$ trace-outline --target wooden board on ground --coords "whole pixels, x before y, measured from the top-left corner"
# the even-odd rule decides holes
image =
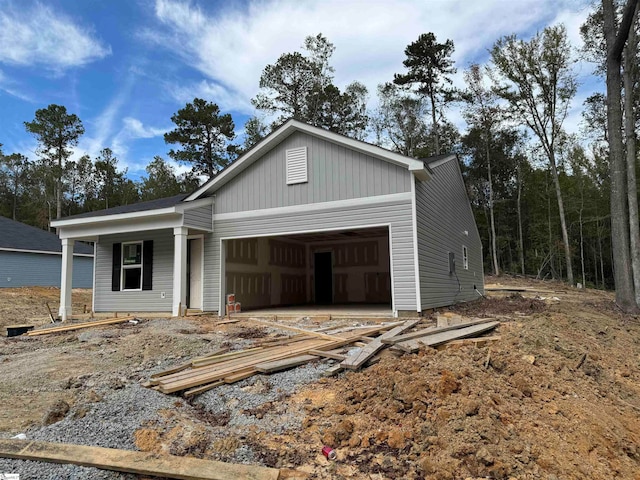
[[[315,355],[303,355],[276,361],[259,363],[255,365],[256,371],[263,373],[273,373],[295,367],[319,358]]]
[[[415,352],[424,346],[435,347],[451,340],[461,339],[478,335],[486,331],[492,330],[498,326],[501,322],[493,321],[493,322],[474,325],[459,329],[441,332],[418,338],[411,339],[404,342],[397,343],[396,346],[409,353]]]
[[[333,351],[325,351],[313,349],[309,349],[307,353],[311,355],[314,355],[332,359],[341,361],[345,359],[346,355]]]
[[[396,336],[391,338],[384,338],[381,343],[394,345],[395,344],[416,338],[448,331],[491,322],[496,320],[492,318],[487,318],[485,319],[480,319],[459,324],[446,326],[447,327],[432,327],[403,335]]]
[[[136,317],[130,316],[126,317],[122,317],[75,324],[66,325],[31,331],[27,332],[26,336],[34,336],[55,333],[70,331],[87,328],[112,325],[113,324],[124,323],[134,319]]]
[[[405,322],[403,324],[398,326],[374,339],[365,347],[344,359],[341,364],[342,367],[354,370],[358,369],[362,366],[379,351],[385,347],[383,340],[393,338],[417,324],[421,320],[413,320]]]
[[[169,455],[159,455],[151,453],[88,446],[10,439],[12,440],[0,440],[0,457],[27,460],[43,461],[57,463],[70,464],[149,476],[189,480],[226,480],[241,479],[264,480],[278,480],[280,470],[264,467],[235,464]]]
[[[326,334],[322,332],[319,332],[282,324],[266,321],[255,318],[249,318],[249,321],[263,325],[271,328],[275,328],[292,331],[303,334],[313,336],[324,339],[331,340],[339,340],[344,338],[339,336]]]
[[[450,348],[472,345],[476,347],[483,347],[489,343],[501,340],[502,337],[499,335],[483,337],[461,339],[449,341],[436,347],[439,350]]]

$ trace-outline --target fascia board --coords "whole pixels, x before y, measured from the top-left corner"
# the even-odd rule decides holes
[[[0,251],[23,253],[45,254],[46,255],[62,255],[62,252],[47,251],[41,250],[19,249],[15,248],[8,248],[0,247]],[[73,256],[76,257],[89,257],[93,258],[93,254],[74,253]]]
[[[84,217],[76,219],[68,219],[54,220],[50,222],[51,227],[60,228],[62,227],[105,223],[139,219],[143,217],[155,217],[182,213],[178,211],[175,206],[161,209],[138,211],[118,214],[89,217]]]

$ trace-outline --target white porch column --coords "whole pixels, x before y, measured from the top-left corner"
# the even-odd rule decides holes
[[[174,230],[174,261],[173,280],[172,313],[173,316],[178,316],[182,313],[179,306],[186,307],[186,291],[187,251],[187,242],[188,228],[184,227],[176,227]]]
[[[68,317],[72,314],[72,284],[73,262],[73,256],[74,240],[66,238],[61,239],[62,247],[61,280],[59,316],[61,317],[62,321],[66,321]]]

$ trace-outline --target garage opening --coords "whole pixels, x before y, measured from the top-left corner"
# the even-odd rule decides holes
[[[224,270],[225,289],[226,294],[234,293],[243,311],[279,307],[303,307],[322,306],[331,309],[350,307],[357,311],[359,306],[375,306],[391,312],[392,302],[391,273],[389,247],[389,231],[388,226],[347,230],[224,240],[225,261]]]

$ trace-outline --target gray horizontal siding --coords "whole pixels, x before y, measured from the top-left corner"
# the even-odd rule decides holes
[[[47,286],[60,287],[61,277],[61,255],[43,254],[20,252],[12,252],[0,251],[0,287]],[[93,257],[86,257],[74,256],[72,283],[72,288],[92,288],[93,280]]]
[[[205,310],[219,310],[220,288],[220,238],[261,236],[327,229],[346,229],[361,225],[372,225],[391,224],[391,231],[393,278],[396,310],[417,310],[414,258],[413,254],[411,204],[410,200],[397,200],[385,204],[335,208],[319,211],[293,213],[285,215],[268,215],[251,218],[216,220],[214,233],[205,239]]]
[[[483,279],[482,247],[457,161],[451,160],[435,168],[431,180],[424,182],[416,181],[416,204],[421,300],[423,309],[449,305],[478,298],[478,294],[473,290],[475,284],[482,293],[484,284]],[[455,253],[457,277],[449,274],[449,259],[448,255],[450,251]],[[469,269],[464,271],[462,259],[462,245],[468,247]],[[458,279],[462,290],[459,289]]]
[[[411,175],[406,168],[397,166],[301,132],[296,132],[241,173],[235,178],[216,192],[215,213],[246,211],[365,197],[404,192],[409,192]],[[285,158],[286,149],[307,146],[308,158],[308,182],[292,185],[286,185]]]
[[[96,271],[95,311],[110,311],[150,312],[171,311],[173,284],[173,260],[174,238],[172,230],[158,230],[158,231],[102,236],[97,244]],[[112,272],[112,252],[114,243],[145,240],[153,240],[153,265],[152,290],[146,291],[123,291],[111,292]],[[161,299],[161,292],[165,292],[165,298]]]
[[[187,227],[194,228],[199,230],[210,231],[212,228],[212,205],[207,205],[205,206],[189,210],[184,213],[183,220],[183,225]]]

